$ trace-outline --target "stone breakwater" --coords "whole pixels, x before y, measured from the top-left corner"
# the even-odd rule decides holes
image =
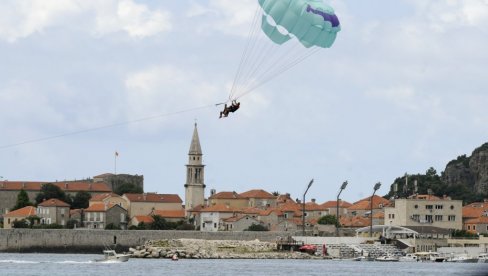
[[[250,241],[226,240],[211,240],[189,239],[164,239],[162,240],[153,240],[147,241],[144,245],[129,249],[133,258],[171,258],[176,254],[179,258],[198,259],[322,259],[322,257],[314,256],[306,253],[298,252],[292,252],[276,251],[276,243],[266,242],[262,242],[258,240]]]

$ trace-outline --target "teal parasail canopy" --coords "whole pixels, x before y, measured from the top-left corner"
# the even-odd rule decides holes
[[[337,35],[341,28],[338,17],[335,14],[333,8],[324,3],[322,0],[258,0],[259,4],[263,10],[261,28],[266,35],[276,44],[282,44],[294,37],[307,48],[315,46],[325,48],[331,47],[335,40]]]

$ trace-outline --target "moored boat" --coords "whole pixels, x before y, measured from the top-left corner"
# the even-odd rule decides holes
[[[385,255],[375,258],[375,261],[388,262],[398,262],[399,260],[399,258],[394,256],[388,255]]]
[[[417,256],[414,254],[409,253],[409,254],[404,255],[406,256],[401,256],[399,259],[400,262],[418,262],[419,260],[418,256]]]

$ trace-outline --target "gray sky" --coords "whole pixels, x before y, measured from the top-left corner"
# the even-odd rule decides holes
[[[242,108],[227,119],[218,119],[219,107],[210,107],[181,113],[177,112],[218,103],[227,98],[247,41],[247,36],[257,4],[255,0],[162,1],[108,0],[43,0],[21,1],[0,1],[0,176],[12,181],[47,181],[80,179],[114,171],[114,152],[118,150],[117,172],[144,175],[146,191],[184,195],[185,167],[195,119],[197,120],[204,157],[207,190],[243,192],[254,188],[291,193],[293,197],[301,197],[310,179],[316,179],[307,196],[321,202],[334,199],[342,182],[347,179],[350,184],[342,195],[343,200],[354,201],[371,194],[374,184],[380,180],[383,184],[378,194],[385,194],[396,177],[409,173],[424,173],[431,165],[440,173],[449,161],[487,142],[488,120],[486,111],[488,79],[488,0],[455,1],[425,0],[356,0],[328,1],[340,19],[342,28],[332,48],[321,50],[295,67],[241,98]],[[160,116],[154,119],[14,146],[25,141],[60,135],[151,117]]]

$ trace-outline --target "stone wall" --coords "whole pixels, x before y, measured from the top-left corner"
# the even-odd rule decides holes
[[[129,247],[133,247],[141,245],[150,240],[173,239],[179,239],[183,238],[194,239],[219,240],[256,240],[274,242],[278,236],[286,236],[290,233],[282,232],[255,232],[251,231],[237,232],[211,232],[189,231],[157,231],[147,230],[143,231],[105,230],[85,230],[49,229],[0,229],[0,252],[46,252],[69,253],[100,253],[106,245],[113,247],[116,242],[116,251],[128,251]]]

